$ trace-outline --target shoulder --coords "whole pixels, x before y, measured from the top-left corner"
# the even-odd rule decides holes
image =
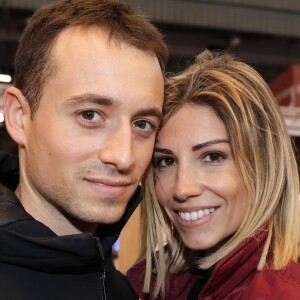
[[[268,278],[272,278],[273,280],[281,283],[281,286],[285,286],[285,288],[288,288],[289,286],[298,288],[298,291],[300,291],[300,263],[290,262],[288,266],[285,269],[277,271],[267,269],[257,273],[257,276],[267,280]]]
[[[135,291],[136,291],[140,298],[142,298],[143,292],[143,288],[145,275],[146,267],[146,262],[144,259],[136,264],[127,271],[127,277],[131,285]]]
[[[20,203],[18,199],[14,193],[0,183],[0,226],[4,226],[21,220],[25,220],[32,219],[32,217],[27,213],[26,212]]]
[[[183,299],[187,299],[190,290],[197,280],[202,279],[205,277],[202,272],[198,271],[191,270],[191,271],[180,272],[175,274],[176,273],[167,273],[166,281],[167,287],[167,291],[166,300],[170,299],[171,300],[175,299],[179,300]],[[143,292],[144,279],[145,277],[146,261],[142,260],[131,268],[127,273],[128,278],[130,283],[141,299],[161,299],[153,296],[155,288],[156,280],[156,275],[153,271],[151,277],[150,291],[150,295],[145,295]]]
[[[284,299],[294,300],[299,299],[300,289],[300,264],[292,262],[283,270],[277,271],[267,269],[256,273],[253,279],[248,287],[247,297],[251,297],[248,299],[254,299],[258,295],[262,295],[271,297],[275,300]]]

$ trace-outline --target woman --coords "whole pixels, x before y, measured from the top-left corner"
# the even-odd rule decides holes
[[[299,208],[299,178],[293,149],[277,104],[266,83],[251,67],[227,54],[217,54],[206,51],[197,56],[196,62],[181,74],[169,79],[166,89],[166,101],[164,107],[164,118],[157,138],[152,165],[144,180],[145,196],[145,232],[147,246],[144,252],[146,258],[131,269],[128,274],[132,285],[142,299],[290,299],[300,299],[299,241],[300,233]]]

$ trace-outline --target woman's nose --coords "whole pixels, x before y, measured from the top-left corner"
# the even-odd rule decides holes
[[[188,166],[181,166],[178,168],[178,172],[176,177],[176,181],[174,187],[173,194],[173,198],[178,200],[179,201],[185,201],[192,197],[196,197],[202,194],[203,188],[202,180],[198,172],[194,170],[194,166],[190,162]]]

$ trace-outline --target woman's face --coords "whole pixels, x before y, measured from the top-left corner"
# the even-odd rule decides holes
[[[245,217],[248,203],[245,185],[241,176],[237,169],[232,157],[231,151],[226,129],[213,110],[209,106],[192,105],[186,104],[174,115],[167,122],[158,135],[154,153],[154,171],[156,178],[156,192],[160,203],[177,229],[184,243],[189,249],[208,250],[218,245],[228,237],[237,231]]]

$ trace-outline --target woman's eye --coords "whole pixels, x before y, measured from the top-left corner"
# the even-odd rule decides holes
[[[144,120],[138,120],[133,123],[133,127],[137,128],[141,130],[149,132],[155,130],[155,124],[154,126],[151,122]]]
[[[203,160],[206,162],[212,163],[216,163],[221,162],[224,158],[225,160],[225,155],[217,152],[211,152],[213,153],[209,153],[205,155]]]
[[[165,168],[175,165],[176,163],[175,159],[168,157],[164,157],[166,158],[160,158],[154,159],[154,167],[157,168]]]

